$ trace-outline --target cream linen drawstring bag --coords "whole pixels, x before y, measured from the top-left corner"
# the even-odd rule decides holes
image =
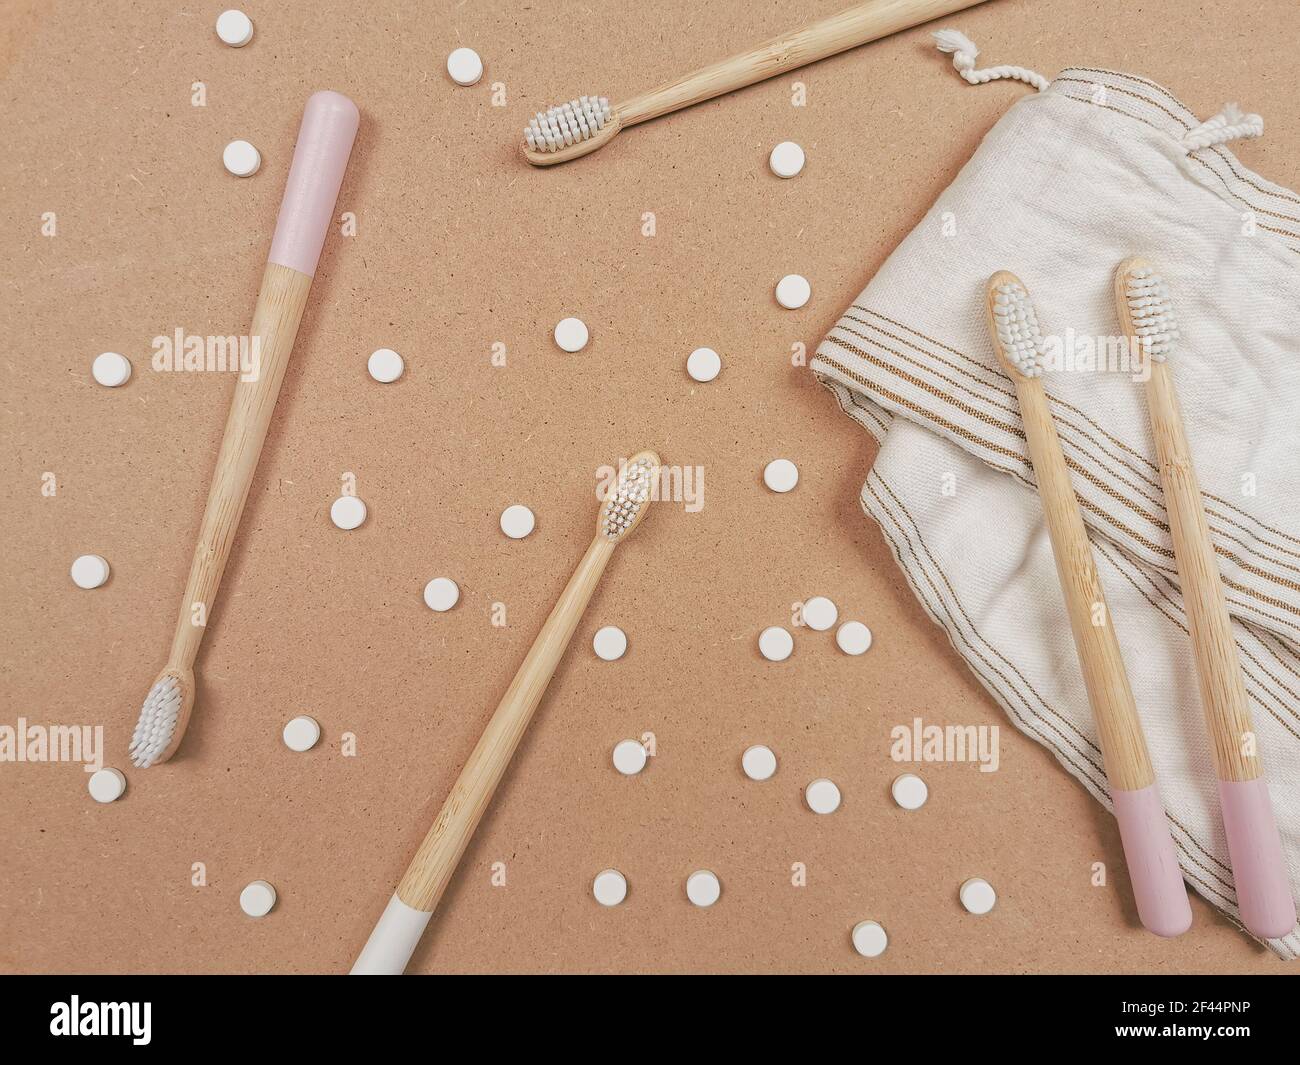
[[[975,70],[976,47],[960,34],[942,30],[935,39],[971,84],[1010,77],[1037,88],[999,119],[965,167],[821,342],[810,368],[881,447],[860,495],[923,606],[1019,729],[1044,746],[1108,809],[1111,805],[1095,729],[1073,644],[1011,385],[996,366],[985,323],[984,286],[993,271],[1011,269],[1032,291],[1043,330],[1058,339],[1066,368],[1045,380],[1121,643],[1186,881],[1210,903],[1240,922],[1216,785],[1141,383],[1113,361],[1101,338],[1118,336],[1112,286],[1115,265],[1135,254],[1156,262],[1176,296],[1181,332],[1175,377],[1217,553],[1293,891],[1300,882],[1300,354],[1300,196],[1249,171],[1223,145],[1262,132],[1262,121],[1231,106],[1203,123],[1163,87],[1135,75],[1085,68],[1065,69],[1051,82],[1021,67]],[[1266,944],[1286,960],[1300,955],[1300,937],[1295,930]]]

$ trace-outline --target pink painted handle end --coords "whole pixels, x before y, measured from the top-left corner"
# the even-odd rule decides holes
[[[314,275],[359,124],[359,111],[351,100],[337,92],[321,91],[311,95],[306,105],[269,255],[269,261],[288,267],[310,276]]]
[[[1242,920],[1250,932],[1262,938],[1278,938],[1294,930],[1298,918],[1266,784],[1262,777],[1249,781],[1219,781],[1221,808]]]
[[[1144,927],[1159,936],[1174,937],[1188,930],[1192,921],[1192,913],[1165,813],[1157,788],[1154,784],[1137,790],[1112,789],[1112,798],[1139,916]]]

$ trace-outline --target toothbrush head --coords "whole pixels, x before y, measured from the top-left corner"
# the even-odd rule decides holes
[[[660,458],[652,451],[641,451],[620,468],[617,481],[609,490],[599,512],[597,522],[597,536],[616,543],[626,539],[644,517],[649,508],[652,492],[659,478]]]
[[[194,677],[192,671],[175,669],[168,667],[159,675],[145,698],[133,736],[128,748],[133,766],[145,768],[170,758],[178,746],[188,724],[194,701]]]
[[[990,278],[987,288],[987,306],[991,334],[999,361],[1006,372],[1027,379],[1039,377],[1043,374],[1045,357],[1043,338],[1034,307],[1025,286],[1014,274],[1000,270]]]
[[[1173,343],[1180,336],[1168,289],[1163,279],[1148,262],[1140,258],[1132,258],[1120,264],[1116,272],[1115,283],[1116,303],[1125,332],[1142,346],[1142,354],[1156,362],[1165,362],[1173,347]]]
[[[617,111],[612,109],[606,97],[582,96],[537,114],[524,130],[523,154],[529,163],[538,166],[546,166],[568,161],[600,148],[619,132],[621,125]]]

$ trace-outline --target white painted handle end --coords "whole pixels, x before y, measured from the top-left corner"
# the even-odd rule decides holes
[[[351,975],[402,975],[433,914],[410,907],[394,893],[350,972]]]

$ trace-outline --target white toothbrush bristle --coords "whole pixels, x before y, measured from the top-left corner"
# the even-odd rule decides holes
[[[554,152],[591,138],[610,120],[611,110],[607,97],[582,96],[537,114],[524,130],[525,141],[530,149],[540,152]]]
[[[1153,361],[1164,362],[1172,349],[1173,343],[1180,336],[1167,287],[1162,277],[1149,267],[1141,266],[1130,271],[1125,280],[1125,292],[1134,334],[1146,353]]]
[[[182,692],[176,678],[172,676],[164,676],[155,682],[146,697],[129,748],[132,764],[138,768],[146,768],[153,764],[167,747],[174,733],[182,704]]]
[[[1024,287],[1017,282],[1003,282],[994,289],[992,312],[997,338],[1006,357],[1024,377],[1042,376],[1044,364],[1044,342],[1033,305]]]
[[[617,485],[611,490],[602,509],[600,532],[609,539],[616,540],[629,530],[650,497],[654,465],[649,459],[637,459],[622,470]]]

